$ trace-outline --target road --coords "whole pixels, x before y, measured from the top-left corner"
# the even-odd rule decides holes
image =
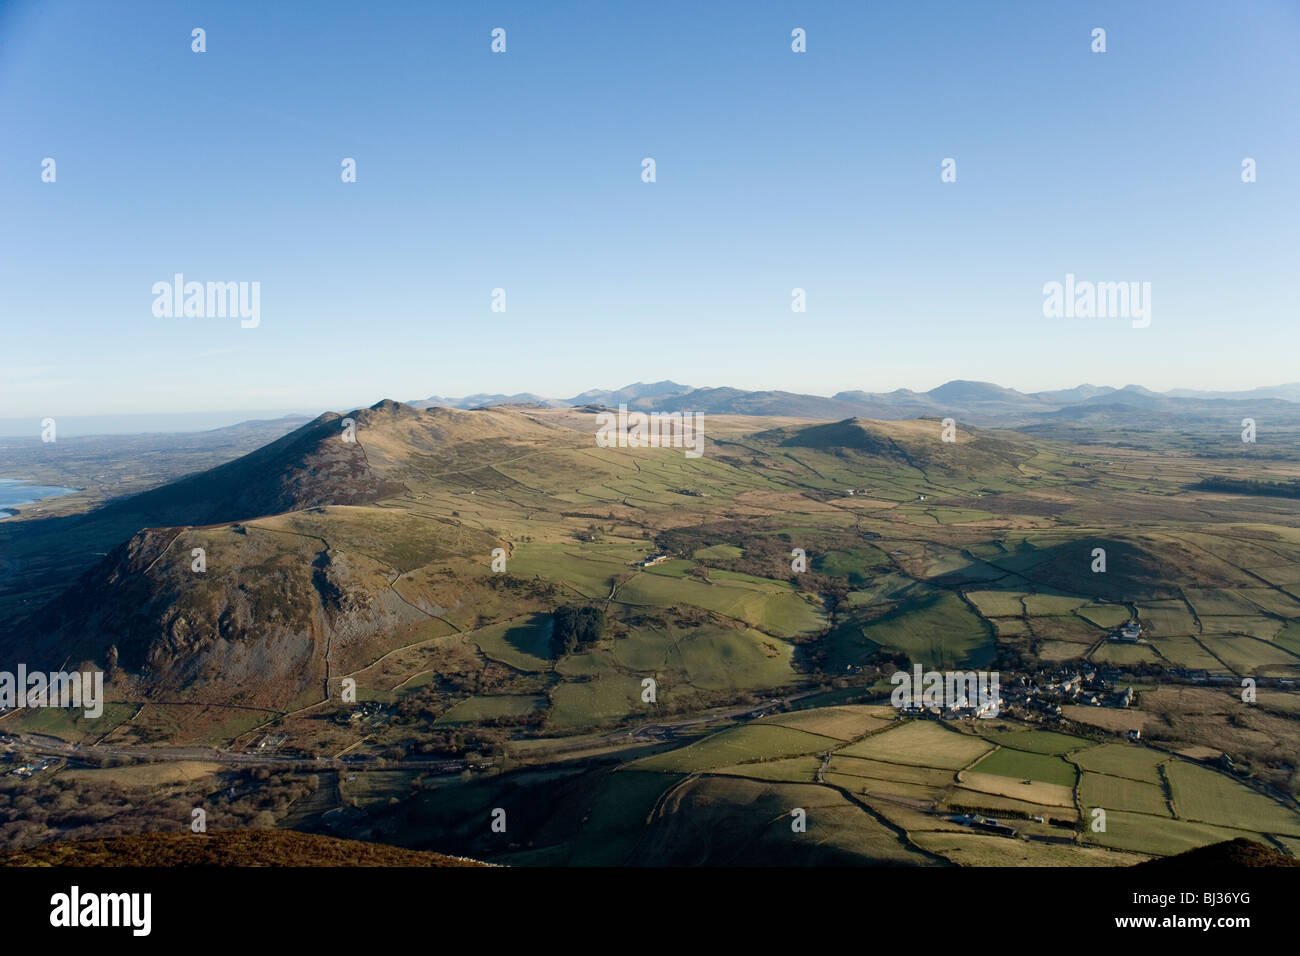
[[[101,745],[81,746],[44,734],[0,734],[0,748],[68,759],[114,757],[148,761],[193,761],[223,764],[230,766],[273,766],[307,772],[318,770],[417,770],[440,773],[459,773],[469,766],[467,761],[442,758],[406,758],[398,760],[360,755],[349,755],[341,759],[286,754],[231,752],[219,748],[195,747]],[[600,737],[612,747],[629,746],[670,739],[687,730],[735,720],[757,710],[769,711],[773,708],[818,694],[821,690],[810,690],[782,698],[775,698],[762,704],[728,708],[685,717],[677,720],[651,722],[611,732]],[[568,747],[563,739],[557,739],[553,753],[558,754],[570,749],[591,749],[592,738],[578,738]]]
[[[3,749],[75,759],[90,757],[120,757],[153,762],[164,761],[197,761],[239,766],[273,765],[306,771],[319,770],[416,769],[436,772],[455,773],[465,769],[467,762],[442,758],[410,758],[396,760],[358,755],[343,759],[269,753],[234,753],[215,748],[193,747],[105,746],[84,747],[45,735],[16,734],[0,745]]]

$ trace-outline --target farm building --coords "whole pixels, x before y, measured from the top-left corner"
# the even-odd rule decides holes
[[[1141,627],[1137,620],[1131,619],[1116,632],[1112,636],[1113,640],[1123,643],[1137,643],[1141,633]]]

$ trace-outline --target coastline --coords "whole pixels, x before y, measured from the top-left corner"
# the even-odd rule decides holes
[[[79,489],[57,486],[49,486],[32,483],[29,479],[0,477],[0,521],[5,521],[20,515],[22,506],[32,505],[44,500],[76,493]]]

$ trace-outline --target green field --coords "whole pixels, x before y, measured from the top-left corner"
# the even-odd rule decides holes
[[[988,743],[977,737],[950,730],[940,724],[926,721],[910,721],[883,733],[875,735],[837,751],[845,756],[862,757],[889,763],[954,770],[966,767],[993,748]]]
[[[1019,617],[1026,612],[1022,601],[1025,595],[1017,592],[989,591],[970,591],[965,595],[979,609],[980,613],[987,617]]]
[[[1106,832],[1093,832],[1088,825],[1081,836],[1084,842],[1120,849],[1156,855],[1173,855],[1208,844],[1241,837],[1250,838],[1255,835],[1248,831],[1120,810],[1106,810]]]
[[[1006,747],[1041,754],[1067,754],[1085,748],[1094,746],[1093,742],[1087,739],[1051,731],[1024,730],[1007,733],[991,733],[983,735],[991,742]]]
[[[1172,761],[1166,768],[1173,794],[1174,805],[1180,818],[1202,822],[1218,822],[1230,819],[1236,827],[1255,831],[1300,836],[1300,815],[1253,791],[1223,775],[1184,761]]]
[[[550,646],[551,621],[549,617],[538,615],[529,620],[496,625],[474,632],[473,639],[485,655],[523,671],[547,671],[552,665]]]
[[[633,714],[651,714],[650,705],[641,702],[641,683],[637,678],[606,671],[587,681],[570,681],[557,685],[551,692],[551,709],[547,722],[548,727],[560,730],[583,727],[617,720]]]
[[[789,644],[753,628],[733,628],[707,625],[695,628],[640,628],[612,644],[613,661],[629,672],[663,679],[672,674],[673,680],[704,690],[736,690],[777,686],[800,680],[792,667],[793,650]]]
[[[956,596],[947,592],[931,593],[921,594],[880,618],[865,623],[849,625],[832,634],[833,645],[831,653],[836,666],[860,663],[864,656],[875,648],[885,648],[903,652],[929,669],[950,666],[982,668],[991,660],[994,650],[994,641],[986,623]]]
[[[472,723],[485,721],[500,717],[524,716],[546,707],[548,703],[546,697],[526,696],[506,696],[480,696],[470,698],[455,705],[438,718],[436,724]]]
[[[1078,790],[1080,803],[1087,810],[1100,807],[1110,811],[1115,809],[1160,816],[1170,816],[1164,793],[1159,786],[1125,778],[1085,772]]]
[[[987,756],[972,767],[973,771],[1014,778],[1020,778],[1064,786],[1073,787],[1076,780],[1076,772],[1072,766],[1059,757],[1049,754],[1028,752],[1004,747]]]
[[[1071,759],[1085,770],[1129,779],[1157,786],[1162,782],[1157,766],[1169,760],[1168,756],[1147,748],[1125,744],[1104,744],[1097,747],[1073,754]]]
[[[618,603],[636,606],[687,604],[717,612],[780,637],[793,637],[805,632],[817,630],[824,625],[824,616],[820,610],[796,593],[788,584],[772,581],[759,584],[738,578],[720,579],[711,585],[691,579],[641,573],[618,589]],[[715,577],[726,572],[714,572]]]
[[[676,773],[694,773],[740,763],[818,753],[835,747],[839,742],[831,738],[778,726],[752,725],[728,730],[682,748],[640,760],[631,765],[637,769]]]

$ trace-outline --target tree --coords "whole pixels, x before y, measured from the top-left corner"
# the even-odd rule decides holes
[[[562,605],[553,612],[553,627],[551,639],[553,655],[559,657],[595,643],[600,640],[604,633],[606,625],[605,612],[601,608],[589,606]]]

